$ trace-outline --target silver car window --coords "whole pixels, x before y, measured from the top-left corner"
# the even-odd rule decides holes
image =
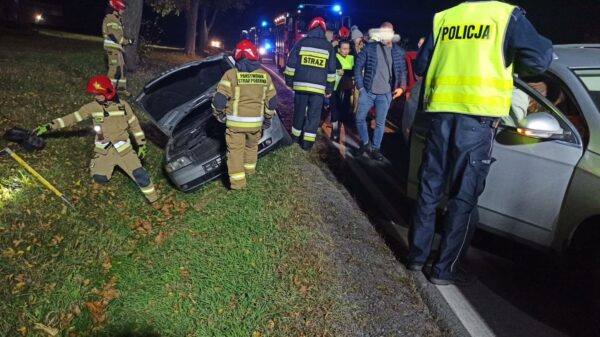
[[[580,69],[578,70],[574,70],[574,72],[579,78],[582,82],[588,91],[598,110],[600,110],[600,69]]]

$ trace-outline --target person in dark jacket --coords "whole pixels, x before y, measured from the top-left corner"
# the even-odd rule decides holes
[[[383,160],[383,156],[380,151],[387,113],[393,98],[400,96],[405,90],[407,83],[407,67],[403,51],[393,40],[395,34],[391,23],[386,22],[381,25],[380,29],[371,30],[369,34],[372,42],[367,43],[359,54],[355,64],[354,72],[356,89],[360,90],[356,123],[361,142],[358,155],[369,153],[372,158],[379,161]],[[374,105],[376,109],[376,127],[371,146],[366,120],[368,112]]]
[[[443,228],[439,253],[428,276],[430,282],[439,285],[470,285],[475,280],[458,267],[466,252],[479,220],[477,209],[478,198],[484,191],[486,177],[494,160],[492,150],[497,127],[501,118],[509,115],[513,87],[513,72],[523,75],[535,75],[543,72],[551,65],[553,49],[551,42],[537,33],[521,8],[498,1],[468,1],[436,14],[434,20],[433,31],[418,55],[416,69],[417,75],[425,76],[423,105],[431,120],[420,168],[417,204],[410,232],[407,268],[414,271],[422,270],[430,255],[435,231],[435,221],[437,205],[443,197],[446,187],[450,185],[445,223]]]
[[[312,148],[316,139],[317,130],[319,126],[324,97],[330,97],[336,78],[336,58],[334,50],[331,44],[325,37],[326,27],[324,19],[317,17],[310,22],[307,36],[298,42],[290,52],[284,72],[287,84],[295,91],[294,106],[294,114],[292,130],[292,138],[297,142],[301,142],[302,148],[308,151]]]

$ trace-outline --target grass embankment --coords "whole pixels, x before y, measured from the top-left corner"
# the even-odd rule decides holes
[[[73,200],[76,210],[70,210],[7,156],[0,156],[0,336],[149,336],[269,336],[328,335],[325,321],[331,319],[332,299],[325,289],[327,268],[322,258],[311,252],[310,240],[313,234],[308,224],[313,215],[303,202],[310,196],[300,188],[304,178],[292,164],[302,152],[292,148],[272,154],[259,162],[259,173],[250,179],[250,189],[237,193],[227,191],[220,182],[211,183],[195,193],[185,194],[174,191],[162,173],[163,151],[152,143],[145,164],[163,198],[157,207],[148,206],[133,182],[117,171],[107,187],[92,184],[88,167],[94,145],[89,123],[83,123],[73,129],[49,134],[45,150],[29,155],[10,143],[32,166]],[[0,132],[16,125],[31,128],[73,111],[91,99],[84,89],[88,76],[104,72],[104,55],[98,43],[3,31],[0,36]],[[164,60],[173,60],[173,55],[160,54],[142,71],[129,78],[131,88],[135,93],[144,82],[169,65]]]

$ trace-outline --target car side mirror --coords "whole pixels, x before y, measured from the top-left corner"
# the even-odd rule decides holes
[[[519,121],[519,126],[517,129],[517,133],[527,137],[543,139],[562,139],[567,134],[560,126],[559,122],[554,116],[547,112],[538,112],[527,115],[527,117]]]

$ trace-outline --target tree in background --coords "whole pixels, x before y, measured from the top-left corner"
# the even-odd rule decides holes
[[[127,8],[124,13],[123,17],[124,33],[125,37],[132,39],[134,39],[134,43],[130,45],[125,46],[125,54],[124,52],[126,67],[127,71],[131,72],[136,71],[140,63],[140,57],[138,52],[139,40],[139,35],[141,24],[143,8],[143,0],[127,0],[126,3]]]
[[[252,0],[146,0],[146,3],[152,7],[155,12],[164,17],[171,14],[178,15],[183,11],[186,23],[185,53],[189,55],[196,55],[196,42],[198,39],[198,47],[201,53],[207,45],[208,41],[208,37],[214,26],[216,19],[219,14],[234,9],[241,12]],[[197,40],[198,31],[201,34]]]

